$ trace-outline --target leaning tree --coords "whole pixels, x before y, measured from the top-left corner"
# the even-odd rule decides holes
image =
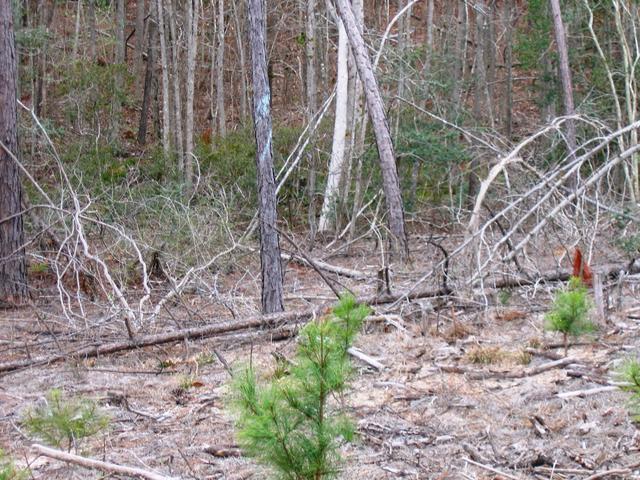
[[[405,228],[403,204],[397,171],[395,153],[380,91],[362,34],[358,28],[357,22],[349,0],[333,0],[344,26],[353,54],[358,73],[364,87],[366,101],[374,132],[379,155],[382,174],[383,186],[388,213],[389,228],[392,235],[392,250],[404,259],[408,256],[408,244]]]
[[[17,124],[17,67],[13,28],[12,2],[0,1],[0,8],[0,208],[0,304],[14,305],[23,303],[27,296],[26,267],[23,226],[21,211],[22,192],[16,155],[18,155]]]

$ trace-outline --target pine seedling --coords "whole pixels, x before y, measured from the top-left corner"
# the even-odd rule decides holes
[[[0,480],[26,480],[28,475],[27,471],[17,468],[14,463],[10,458],[6,456],[2,450],[0,450]]]
[[[628,406],[631,417],[636,422],[640,422],[640,362],[636,359],[629,359],[624,362],[618,371],[617,376],[624,384],[619,387],[624,391],[630,392],[631,396],[628,402]]]
[[[109,425],[109,417],[101,411],[93,400],[78,398],[65,398],[61,390],[53,389],[47,394],[45,404],[28,409],[23,419],[23,423],[29,432],[45,442],[58,448],[65,446],[69,451],[80,439],[94,435]]]
[[[267,382],[259,382],[252,366],[236,373],[232,387],[232,405],[237,415],[236,424],[238,441],[245,453],[271,468],[277,478],[292,480],[316,480],[334,478],[338,475],[341,459],[338,451],[341,444],[352,440],[354,432],[353,426],[333,399],[347,388],[351,370],[347,351],[361,327],[363,320],[370,312],[370,308],[357,304],[353,296],[343,296],[329,316],[309,322],[300,332],[297,354],[288,369],[288,375],[274,376]]]
[[[572,277],[569,282],[567,289],[556,294],[551,311],[546,314],[545,329],[549,331],[556,331],[563,334],[565,357],[568,355],[568,337],[573,336],[577,337],[583,334],[594,332],[597,326],[589,319],[589,313],[592,307],[592,303],[590,299],[586,288],[579,277]]]

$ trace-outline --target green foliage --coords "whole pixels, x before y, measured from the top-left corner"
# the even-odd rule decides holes
[[[61,390],[53,388],[47,395],[45,403],[27,410],[22,422],[30,433],[47,443],[59,448],[65,446],[70,450],[79,440],[93,435],[106,428],[110,422],[107,415],[102,413],[95,402],[87,399],[79,398],[65,398]]]
[[[197,144],[196,155],[199,159],[202,171],[210,174],[216,183],[227,186],[237,185],[242,191],[249,192],[255,189],[255,141],[249,130],[238,130],[230,133],[224,137],[216,137],[210,145],[203,143]]]
[[[625,236],[619,238],[617,242],[622,250],[626,253],[632,256],[637,255],[640,251],[640,234],[633,235]]]
[[[235,195],[232,200],[236,203],[235,213],[244,214],[249,218],[253,216],[256,194],[255,138],[250,127],[241,130],[230,132],[224,137],[216,137],[211,139],[211,143],[201,141],[197,143],[195,154],[198,159],[202,174],[210,178],[209,183],[218,186],[228,194]],[[276,173],[296,144],[301,131],[299,127],[295,128],[280,125],[273,128],[273,153]],[[289,178],[279,195],[280,204],[287,203],[290,210],[298,212],[292,203],[299,204],[302,200],[306,200],[305,189],[300,187],[306,185],[306,179],[297,178],[297,172]]]
[[[52,40],[52,35],[43,27],[37,27],[33,28],[21,28],[16,30],[15,37],[16,47],[29,53],[33,53],[41,49],[45,45]]]
[[[509,289],[501,289],[498,294],[498,299],[500,303],[502,306],[506,306],[509,302],[513,294],[513,291]]]
[[[115,101],[127,106],[132,102],[128,94],[129,88],[133,81],[133,77],[128,71],[126,65],[120,64],[110,64],[79,60],[70,65],[64,62],[56,65],[58,69],[53,75],[60,80],[55,85],[55,96],[68,99],[61,103],[60,113],[64,114],[66,120],[65,125],[76,127],[79,131],[86,131],[93,130],[94,134],[109,128],[110,120],[113,114],[113,105]],[[124,79],[124,84],[120,85],[118,78]]]
[[[558,292],[555,297],[553,306],[551,310],[546,316],[545,328],[550,331],[554,331],[562,333],[565,339],[565,354],[567,347],[567,335],[578,336],[584,334],[594,332],[597,326],[589,319],[589,313],[592,307],[592,303],[588,294],[587,289],[582,283],[580,277],[572,277],[566,290]]]
[[[469,160],[469,156],[464,147],[457,132],[432,121],[415,119],[412,113],[408,112],[402,118],[396,142],[396,152],[399,160],[398,167],[403,191],[409,191],[414,168],[414,162],[418,162],[417,200],[428,201],[439,201],[448,191],[448,181],[452,172]],[[414,205],[409,204],[415,200],[406,196],[407,207],[411,210]],[[378,170],[378,162],[369,162]],[[371,154],[378,154],[375,150]]]
[[[632,393],[628,403],[630,414],[635,422],[640,422],[640,362],[634,358],[630,358],[623,363],[617,374],[620,381],[628,383],[620,387],[622,390]]]
[[[25,480],[29,477],[27,471],[17,468],[11,459],[6,456],[2,450],[0,450],[0,480]]]
[[[528,27],[525,32],[521,32],[517,35],[514,53],[525,69],[534,69],[538,68],[542,55],[549,49],[549,45],[553,37],[553,27],[548,0],[530,0],[527,5],[527,11],[526,20]]]
[[[347,351],[361,327],[363,320],[371,312],[367,306],[359,305],[352,296],[343,296],[328,317],[312,321],[302,329],[296,357],[288,368],[288,375],[282,371],[267,382],[259,382],[252,367],[241,370],[235,376],[232,388],[232,405],[237,415],[238,440],[245,452],[273,469],[277,478],[296,480],[330,478],[337,477],[340,460],[338,449],[342,441],[351,441],[353,437],[353,426],[336,405],[330,404],[329,400],[346,389],[351,370]]]

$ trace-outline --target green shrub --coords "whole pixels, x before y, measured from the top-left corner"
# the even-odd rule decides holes
[[[236,373],[232,387],[232,405],[237,415],[238,440],[244,451],[250,456],[271,467],[279,478],[300,480],[307,479],[336,478],[338,472],[340,457],[338,451],[340,444],[353,438],[353,426],[339,407],[329,400],[346,389],[351,370],[347,351],[369,311],[368,307],[357,304],[352,296],[344,296],[329,316],[311,322],[302,329],[296,356],[285,373],[271,377],[269,381],[259,383],[252,366]]]
[[[597,326],[589,320],[589,313],[592,307],[592,303],[587,291],[580,278],[576,277],[572,277],[569,282],[567,289],[556,294],[551,312],[547,312],[545,326],[546,330],[559,332],[563,334],[565,350],[565,357],[568,353],[568,335],[577,336],[595,331]]]
[[[93,435],[106,428],[110,422],[107,415],[102,413],[95,402],[87,399],[79,398],[65,398],[61,390],[53,389],[47,395],[45,403],[27,410],[23,422],[29,433],[47,443],[59,448],[66,446],[69,451],[79,440]]]
[[[0,450],[0,480],[25,480],[28,476],[27,471],[17,468],[11,459],[6,456],[2,450]]]
[[[640,234],[635,234],[621,237],[617,242],[621,249],[627,254],[633,257],[640,253]]]
[[[631,396],[628,402],[628,406],[631,416],[635,422],[640,422],[640,362],[636,359],[631,358],[625,361],[617,373],[617,377],[622,381],[628,384],[621,386],[621,389],[631,393]]]

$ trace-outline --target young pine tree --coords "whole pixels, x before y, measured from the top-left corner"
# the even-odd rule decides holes
[[[351,440],[353,436],[353,426],[332,399],[345,390],[351,371],[347,350],[351,345],[370,309],[357,303],[353,297],[345,295],[327,317],[310,322],[301,330],[297,354],[288,370],[288,374],[272,378],[269,382],[259,383],[252,367],[247,368],[235,375],[232,391],[232,403],[237,415],[237,434],[240,445],[248,455],[271,467],[279,478],[297,480],[335,478],[339,471],[340,457],[338,452],[341,442]]]
[[[586,288],[579,277],[572,277],[569,282],[567,289],[556,294],[551,311],[546,314],[545,330],[562,332],[564,343],[566,357],[568,354],[568,336],[579,336],[586,333],[590,333],[596,330],[596,325],[589,318],[589,313],[592,307],[592,303],[589,296]]]

